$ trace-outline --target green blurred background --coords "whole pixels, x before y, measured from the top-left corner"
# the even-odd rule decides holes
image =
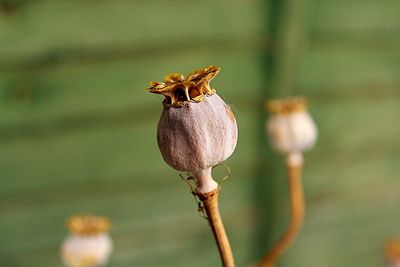
[[[61,242],[67,234],[63,221],[71,214],[86,212],[108,216],[115,222],[111,234],[116,245],[109,267],[152,266],[219,266],[218,252],[206,222],[198,216],[196,204],[178,174],[164,163],[158,150],[155,137],[157,122],[162,110],[161,98],[143,91],[150,81],[158,81],[172,71],[187,73],[210,64],[220,66],[222,71],[212,84],[235,111],[239,127],[239,142],[235,153],[227,162],[232,170],[231,178],[224,185],[220,201],[222,213],[239,266],[256,261],[284,230],[288,217],[288,203],[282,159],[269,149],[263,131],[266,116],[263,109],[265,98],[305,95],[309,100],[311,112],[319,126],[320,134],[317,146],[307,154],[304,174],[307,208],[307,216],[300,236],[277,266],[314,267],[361,266],[366,267],[380,266],[382,262],[382,246],[387,237],[400,236],[400,34],[400,1],[396,0],[283,0],[159,1],[87,0],[77,1],[40,0],[24,1],[0,0],[0,266],[15,267],[61,266],[58,253]],[[223,177],[223,170],[215,175]]]

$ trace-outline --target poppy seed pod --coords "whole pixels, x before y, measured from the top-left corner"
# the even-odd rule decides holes
[[[311,149],[314,145],[317,139],[317,129],[313,120],[307,110],[307,104],[305,98],[301,97],[278,100],[272,100],[267,103],[267,109],[271,114],[266,125],[266,129],[269,136],[272,147],[281,153],[288,156],[288,161],[292,161],[293,164],[298,165],[302,165],[302,153],[307,150]]]
[[[230,108],[216,93],[215,89],[210,87],[210,81],[219,73],[219,68],[210,66],[201,70],[195,71],[186,78],[180,74],[172,74],[166,77],[163,82],[153,82],[148,90],[152,93],[164,95],[162,115],[158,124],[157,135],[158,146],[165,161],[173,168],[180,171],[189,171],[193,173],[197,183],[196,192],[201,193],[206,193],[216,189],[217,183],[211,178],[211,168],[227,159],[234,151],[237,141],[237,126],[235,118]]]
[[[105,266],[112,251],[113,246],[112,241],[107,232],[111,225],[108,219],[101,217],[96,217],[89,215],[85,215],[83,216],[73,216],[67,221],[67,225],[71,233],[64,242],[61,249],[61,256],[64,263],[67,267],[94,267]]]

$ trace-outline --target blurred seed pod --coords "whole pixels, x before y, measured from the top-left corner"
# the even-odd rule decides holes
[[[298,155],[303,153],[304,151],[309,150],[315,145],[318,133],[315,123],[307,110],[307,103],[305,97],[299,97],[295,98],[274,100],[267,102],[266,108],[271,114],[266,125],[266,131],[269,137],[272,147],[284,155]]]
[[[392,239],[394,240],[389,240],[385,245],[385,257],[386,259],[384,267],[400,267],[400,240]]]
[[[66,267],[97,267],[106,265],[113,249],[113,243],[107,231],[108,231],[111,226],[111,222],[107,218],[101,217],[97,217],[90,215],[85,215],[81,216],[74,216],[68,219],[67,223],[70,233],[64,241],[61,248],[61,257]]]

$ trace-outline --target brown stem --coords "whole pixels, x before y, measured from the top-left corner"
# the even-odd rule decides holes
[[[263,258],[258,264],[259,267],[272,267],[277,260],[295,239],[300,229],[303,222],[305,210],[305,206],[304,195],[301,180],[301,166],[287,166],[290,199],[291,203],[291,215],[290,222],[288,228],[286,232],[279,241]]]
[[[233,267],[235,266],[232,252],[229,241],[226,234],[222,221],[219,210],[218,205],[218,198],[219,190],[218,188],[210,192],[202,194],[198,193],[196,194],[202,202],[204,206],[207,216],[207,218],[211,228],[217,244],[223,267]]]

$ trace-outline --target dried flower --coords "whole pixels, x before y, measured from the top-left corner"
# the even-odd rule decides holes
[[[72,216],[67,222],[67,226],[70,230],[70,234],[63,243],[61,250],[61,256],[65,265],[69,267],[94,267],[105,266],[112,251],[113,247],[112,241],[107,232],[111,225],[110,221],[103,217],[97,217],[89,215],[85,215],[81,216]]]
[[[206,193],[215,189],[218,184],[211,178],[211,168],[227,159],[234,151],[237,141],[237,126],[235,118],[230,108],[216,93],[215,89],[210,87],[210,82],[218,73],[220,69],[212,65],[201,70],[195,71],[186,78],[181,74],[172,74],[167,76],[163,82],[152,82],[148,90],[152,93],[164,95],[163,104],[164,108],[158,126],[157,134],[158,146],[165,161],[173,168],[182,171],[189,171],[193,173],[197,182],[196,192],[201,193]]]
[[[271,114],[266,126],[267,133],[269,134],[271,143],[274,149],[288,156],[288,160],[297,165],[302,164],[302,153],[307,150],[311,149],[314,145],[317,139],[317,129],[313,120],[307,111],[307,104],[305,98],[301,97],[278,100],[272,100],[267,103],[267,109]]]

